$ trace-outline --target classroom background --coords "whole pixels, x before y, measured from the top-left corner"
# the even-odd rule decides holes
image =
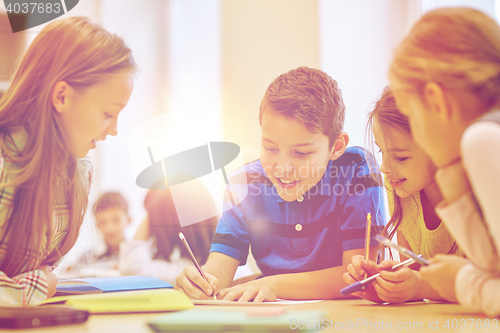
[[[366,115],[374,101],[388,83],[387,72],[392,51],[417,19],[429,9],[446,6],[467,6],[479,9],[496,18],[500,17],[500,0],[200,0],[80,0],[75,8],[63,16],[86,16],[101,24],[109,31],[121,35],[132,50],[140,69],[130,101],[119,117],[118,136],[109,138],[90,153],[96,174],[90,199],[91,205],[100,193],[107,191],[120,191],[129,202],[132,224],[127,231],[128,238],[132,237],[145,215],[143,200],[147,190],[137,186],[135,180],[143,164],[148,162],[147,150],[140,157],[134,150],[135,136],[141,124],[154,123],[157,116],[168,115],[170,121],[161,132],[165,144],[197,147],[205,134],[212,140],[234,142],[241,147],[242,160],[246,163],[259,158],[260,143],[259,104],[268,84],[279,75],[299,66],[308,66],[322,69],[339,82],[346,107],[345,131],[350,135],[350,145],[365,146]],[[16,62],[43,26],[39,26],[16,34],[0,34],[0,91],[6,88]],[[65,258],[66,265],[91,247],[103,247],[89,210],[76,246]],[[171,120],[186,115],[192,120],[195,135],[183,135]],[[11,32],[3,1],[0,4],[0,30]]]

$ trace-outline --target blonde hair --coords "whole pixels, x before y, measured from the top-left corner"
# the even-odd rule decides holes
[[[399,89],[409,91],[421,96],[425,83],[432,81],[438,83],[443,89],[458,90],[465,89],[475,94],[484,101],[489,108],[497,106],[500,100],[500,27],[494,19],[476,9],[460,8],[443,8],[432,10],[421,17],[413,27],[409,34],[396,50],[389,71],[389,76],[392,89]]]
[[[99,82],[112,75],[135,71],[136,67],[130,51],[121,38],[108,32],[98,25],[83,17],[73,17],[52,22],[41,31],[30,46],[13,75],[11,84],[0,100],[0,131],[4,139],[18,129],[23,128],[28,134],[28,140],[21,152],[0,140],[0,146],[4,159],[20,168],[16,170],[7,170],[12,181],[0,184],[0,189],[13,186],[14,192],[13,203],[0,244],[8,248],[4,258],[0,265],[0,269],[10,276],[34,269],[42,263],[53,263],[68,251],[74,245],[88,203],[87,192],[88,179],[79,165],[77,158],[71,154],[61,123],[53,107],[51,100],[52,89],[57,82],[64,81],[76,89],[87,87]],[[53,239],[52,228],[56,191],[56,185],[63,188],[62,197],[69,202],[69,220],[68,231],[63,241],[54,251],[48,254],[48,249]],[[46,243],[41,235],[47,235]]]

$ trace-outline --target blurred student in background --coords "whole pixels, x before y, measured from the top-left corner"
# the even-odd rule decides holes
[[[119,275],[118,269],[119,247],[120,243],[125,240],[125,231],[131,220],[129,213],[129,204],[122,194],[115,192],[106,192],[98,198],[93,207],[93,212],[97,228],[102,234],[105,244],[104,249],[100,246],[95,246],[81,256],[78,261],[67,269],[66,273],[83,277],[100,276]]]
[[[171,190],[167,187],[166,189],[150,189],[145,198],[144,203],[147,214],[132,241],[121,243],[119,263],[119,269],[122,275],[143,275],[157,277],[174,285],[175,277],[180,274],[185,267],[193,265],[188,252],[180,240],[178,233],[183,232],[195,256],[200,264],[204,264],[208,257],[212,240],[218,220],[218,215],[200,222],[182,227],[177,211],[195,203],[195,211],[201,214],[209,210],[213,210],[214,203],[205,187],[200,182],[194,191],[192,187],[190,191],[176,192],[176,199],[175,206]]]

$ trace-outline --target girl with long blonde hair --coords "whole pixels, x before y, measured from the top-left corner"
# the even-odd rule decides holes
[[[27,306],[38,304],[54,293],[57,279],[50,269],[75,243],[88,202],[87,198],[91,177],[89,161],[84,158],[89,150],[95,147],[97,141],[105,139],[107,135],[116,135],[117,116],[126,104],[132,91],[135,66],[130,50],[119,37],[110,33],[82,16],[53,21],[41,31],[27,50],[12,78],[11,84],[0,99],[0,305]]]
[[[500,315],[500,204],[500,93],[500,27],[496,21],[480,11],[468,8],[444,8],[431,11],[422,16],[396,50],[389,71],[390,84],[401,112],[408,116],[414,138],[429,156],[437,168],[435,178],[444,199],[435,209],[470,261],[454,256],[439,255],[434,258],[429,266],[421,269],[421,277],[427,281],[447,300],[459,302],[490,315]]]

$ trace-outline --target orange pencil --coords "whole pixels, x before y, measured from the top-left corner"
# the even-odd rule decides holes
[[[369,260],[370,247],[371,227],[371,213],[368,213],[367,216],[366,222],[365,241],[365,260]],[[365,280],[367,277],[367,273],[365,273],[364,278]]]

